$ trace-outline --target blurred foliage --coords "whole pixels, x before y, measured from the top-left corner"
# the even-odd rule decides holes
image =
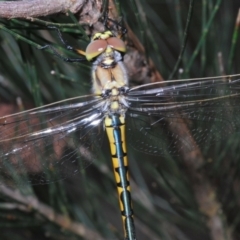
[[[239,1],[217,0],[188,1],[172,0],[141,0],[119,1],[115,0],[126,21],[145,47],[147,55],[151,58],[162,75],[167,79],[172,75],[174,79],[213,76],[240,73],[240,50],[239,29],[235,26],[239,5]],[[20,107],[27,108],[89,93],[91,88],[90,73],[90,64],[85,62],[76,64],[66,63],[54,56],[50,51],[40,50],[36,48],[50,43],[61,53],[67,56],[77,56],[64,49],[59,40],[56,31],[47,29],[43,24],[19,20],[8,20],[0,19],[0,103],[14,103],[19,96],[24,103]],[[130,171],[133,178],[132,184],[134,207],[137,232],[138,239],[191,240],[206,240],[210,238],[204,218],[200,213],[192,191],[192,187],[180,162],[170,157],[166,159],[151,157],[130,149]],[[99,161],[95,161],[87,170],[72,179],[43,186],[24,186],[30,191],[22,194],[37,196],[39,200],[49,205],[60,213],[95,230],[107,239],[122,239],[122,229],[116,192],[106,143],[103,151],[99,156]],[[220,142],[211,152],[206,154],[206,164],[205,168],[211,181],[216,187],[219,201],[222,205],[222,215],[227,227],[232,231],[235,240],[240,238],[239,227],[239,168],[239,136],[232,135],[225,145]],[[80,239],[82,238],[61,228],[40,216],[35,212],[26,212],[19,209],[9,210],[2,205],[0,219],[1,239]],[[43,17],[43,20],[60,24],[64,37],[70,45],[85,50],[89,40],[82,33],[81,27],[76,27],[70,17],[62,16]],[[185,49],[176,73],[172,74],[183,44]],[[188,18],[189,21],[186,42],[184,42],[184,33]],[[0,199],[4,202],[12,201],[1,194]],[[194,2],[191,15],[189,20],[190,2]],[[158,163],[157,167],[151,162]]]

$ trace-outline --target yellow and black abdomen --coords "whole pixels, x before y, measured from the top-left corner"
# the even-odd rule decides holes
[[[136,239],[135,235],[135,231],[133,219],[133,214],[129,180],[128,163],[126,146],[125,135],[125,117],[119,115],[121,114],[111,114],[105,118],[105,125],[108,137],[110,144],[114,173],[117,186],[119,200],[121,211],[124,228],[125,234],[125,240],[132,240]]]

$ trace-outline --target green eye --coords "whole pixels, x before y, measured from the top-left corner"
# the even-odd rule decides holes
[[[88,61],[90,61],[94,58],[98,56],[106,50],[108,44],[107,44],[106,40],[102,40],[101,39],[93,41],[87,46],[86,51],[86,57]]]

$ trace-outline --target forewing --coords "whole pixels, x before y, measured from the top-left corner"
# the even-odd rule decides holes
[[[103,103],[101,97],[86,96],[60,102],[46,106],[7,116],[0,118],[0,170],[1,174],[0,180],[10,185],[17,183],[20,184],[23,175],[32,184],[44,184],[71,176],[78,173],[81,169],[87,167],[95,157],[94,153],[97,153],[102,137],[102,123],[103,116],[100,110]]]

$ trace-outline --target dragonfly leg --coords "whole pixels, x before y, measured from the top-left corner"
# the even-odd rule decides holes
[[[62,59],[63,61],[68,62],[79,62],[86,61],[86,58],[85,57],[71,58],[65,57],[58,53],[55,48],[51,45],[47,44],[49,45],[45,45],[37,49],[41,50],[49,48],[52,50],[54,55]]]
[[[85,57],[71,58],[65,57],[58,53],[55,48],[51,45],[49,44],[47,44],[43,46],[39,48],[37,48],[41,50],[49,48],[50,49],[53,51],[54,55],[62,59],[63,61],[68,62],[79,62],[86,61],[86,59]],[[81,55],[85,55],[85,52],[81,50],[75,49],[72,46],[68,45],[67,41],[65,40],[64,39],[61,32],[57,27],[53,26],[49,26],[47,27],[56,30],[58,34],[58,36],[60,40],[67,50],[72,51],[74,51]]]

